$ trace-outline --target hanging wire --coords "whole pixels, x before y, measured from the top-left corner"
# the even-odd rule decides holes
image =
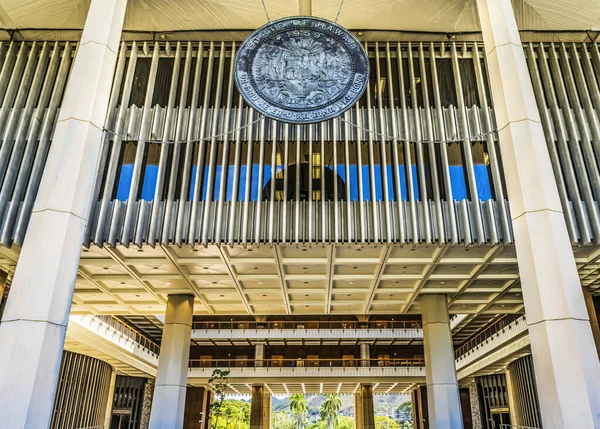
[[[265,116],[261,116],[249,123],[231,130],[208,137],[196,139],[187,140],[169,141],[146,139],[130,139],[125,135],[116,133],[115,131],[109,130],[104,127],[102,131],[115,137],[119,137],[122,140],[128,142],[132,142],[156,144],[175,144],[194,143],[198,143],[204,141],[211,141],[227,135],[232,134],[252,126],[257,123],[265,119]]]
[[[344,0],[341,0],[340,5],[338,9],[338,11],[334,22],[337,24],[342,8],[344,4]]]
[[[269,16],[265,2],[265,0],[261,0],[264,11],[268,22],[269,22],[270,24],[271,20]]]
[[[387,140],[411,144],[425,144],[429,143],[444,144],[460,143],[464,141],[478,141],[488,137],[497,135],[497,130],[495,130],[471,136],[460,138],[455,135],[450,139],[442,140],[429,140],[427,139],[415,140],[397,137],[371,130],[362,126],[356,124],[341,117],[336,117],[342,122],[356,129],[369,133],[374,136],[381,137]],[[125,135],[119,134],[113,131],[103,128],[103,132],[122,139],[123,141],[132,142],[156,144],[174,144],[197,143],[204,141],[211,141],[223,137],[227,135],[236,133],[253,125],[265,119],[265,116],[261,116],[249,123],[231,130],[203,138],[187,140],[169,141],[146,139],[130,139]]]

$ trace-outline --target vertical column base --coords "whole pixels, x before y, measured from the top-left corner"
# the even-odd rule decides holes
[[[0,377],[0,412],[2,427],[32,429],[47,428],[50,424],[56,391],[56,386],[61,363],[66,327],[42,321],[13,320],[0,323],[0,335],[2,351],[0,355]]]

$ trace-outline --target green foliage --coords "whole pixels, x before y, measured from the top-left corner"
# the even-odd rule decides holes
[[[306,419],[308,414],[308,403],[305,398],[303,394],[293,394],[290,398],[290,410],[296,421],[295,429],[304,429],[306,423]]]
[[[351,417],[343,416],[339,416],[335,425],[333,429],[354,429],[354,419]],[[328,429],[327,425],[325,421],[319,421],[307,427],[307,429]]]
[[[335,425],[337,420],[339,411],[342,405],[342,403],[339,394],[327,394],[325,401],[321,404],[320,413],[321,420],[324,421],[327,429],[335,429]]]
[[[272,422],[272,429],[295,429],[295,422],[293,418],[289,414],[284,411],[280,411],[282,412],[273,413],[271,418]]]
[[[412,428],[413,421],[412,410],[412,401],[406,401],[399,405],[396,409],[394,413],[395,418],[399,422],[402,429],[408,428]]]
[[[231,399],[226,399],[221,404],[219,408],[219,419],[213,419],[212,425],[212,429],[249,429],[250,425],[250,404],[244,401]]]
[[[400,429],[400,426],[395,421],[390,418],[386,416],[375,416],[375,428],[378,429]]]
[[[225,398],[225,393],[228,382],[229,370],[221,370],[216,368],[213,372],[208,382],[214,393],[213,403],[209,406],[209,412],[211,416],[211,428],[215,429],[219,428],[219,424],[222,417],[227,417],[228,408],[224,408]],[[228,411],[231,415],[231,410]]]

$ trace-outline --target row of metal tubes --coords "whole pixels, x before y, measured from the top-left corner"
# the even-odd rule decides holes
[[[59,43],[34,43],[30,46],[22,42],[17,54],[17,43],[12,42],[3,58],[0,74],[0,95],[2,99],[2,107],[0,111],[0,125],[3,144],[0,149],[0,196],[1,242],[6,245],[11,245],[13,241],[22,243],[40,182],[55,123],[59,105],[71,66],[72,44],[66,43],[63,48]]]
[[[150,111],[149,102],[153,94],[155,80],[158,61],[158,45],[155,45],[148,86],[146,94],[146,101],[143,112],[142,121],[142,129],[140,133],[141,139],[147,139],[150,126]],[[461,130],[466,136],[468,131],[464,103],[462,97],[462,86],[460,82],[460,74],[458,68],[458,58],[455,45],[452,45],[452,55],[454,67],[457,97],[459,101],[459,114],[461,121]],[[204,107],[200,127],[200,135],[206,135],[205,132],[210,93],[209,89],[212,82],[212,62],[216,56],[214,43],[210,43],[208,74],[206,78],[206,87],[204,101]],[[130,195],[137,195],[137,189],[139,185],[142,164],[144,151],[143,144],[139,144],[137,149],[133,175],[131,184]],[[467,174],[470,192],[474,201],[478,201],[477,190],[475,184],[472,155],[468,144],[462,144],[467,162]],[[416,143],[418,172],[420,179],[421,193],[426,196],[427,191],[425,181],[424,156],[421,143]],[[133,210],[128,203],[127,214],[122,236],[124,244],[128,244],[131,236],[131,232],[133,225]],[[220,103],[223,76],[224,62],[225,55],[219,55],[219,61],[217,81],[217,92],[216,97],[218,101],[216,104]],[[415,73],[413,68],[412,53],[413,51],[409,44],[409,70],[411,81],[411,95],[413,98],[413,103],[416,103]],[[424,55],[422,55],[423,45],[419,43],[420,55],[420,65],[423,77],[424,98],[426,99],[426,108],[429,103],[427,91],[426,75],[425,70]],[[215,145],[211,145],[211,153],[209,159],[209,176],[207,186],[212,187],[212,183],[214,179],[215,159],[215,155],[214,151]],[[369,132],[369,146],[370,150],[368,163],[372,186],[374,186],[374,170],[372,146],[372,134]],[[404,73],[402,63],[398,61],[398,72],[400,77],[402,97],[403,111],[406,112],[404,88]],[[261,123],[260,142],[260,163],[262,167],[264,162],[264,123]],[[179,73],[174,73],[169,98],[169,105],[172,107],[177,85],[176,80]],[[164,174],[166,158],[163,154],[167,150],[161,149],[161,163],[158,168],[160,172],[158,182],[162,184],[162,174]],[[128,70],[128,79],[133,71],[133,66],[135,62],[137,47],[134,42]],[[198,166],[202,167],[205,155],[204,151],[205,143],[200,141],[199,147]],[[106,181],[105,192],[112,191],[115,179],[114,174],[117,171],[110,171],[111,177]],[[475,224],[478,237],[483,237],[481,230],[482,226],[481,219],[481,213],[475,215]],[[127,84],[127,79],[123,95],[123,99],[120,106],[128,106],[128,99],[131,88]],[[204,178],[200,173],[203,169],[199,167],[196,172],[195,191],[199,191],[201,183]],[[230,79],[230,87],[228,93],[228,113],[231,107],[233,92],[231,88],[233,70],[231,67],[229,73]],[[211,130],[213,135],[217,132],[216,127],[219,109],[214,109],[213,114],[213,118]],[[197,204],[200,192],[194,192],[194,201],[192,213],[193,219],[197,214]],[[408,175],[411,202],[415,200],[412,190],[412,172],[408,168]],[[438,181],[434,181],[434,198],[439,208],[439,194]],[[357,103],[356,107],[357,125],[362,126],[363,122],[360,113],[360,107]],[[426,241],[430,242],[429,236],[430,224],[429,216],[427,215],[425,220],[426,224]],[[183,76],[184,81],[189,80],[189,69],[188,58],[186,58],[186,65]],[[432,138],[432,132],[431,119],[428,115],[427,125],[428,123],[428,138]],[[116,104],[116,94],[120,85],[115,84],[111,101]],[[366,125],[368,129],[372,126],[372,118],[368,109]],[[124,63],[126,47],[124,45],[119,60],[119,64]],[[436,156],[432,146],[430,146],[430,160],[436,163]],[[439,92],[436,85],[433,87],[436,88],[436,107],[440,108],[439,97]],[[199,80],[200,65],[201,61],[197,61],[196,80]],[[180,59],[181,53],[181,44],[177,45],[176,57]],[[381,104],[381,87],[377,84],[378,98]],[[410,151],[405,149],[407,156],[405,160],[409,166],[410,155]],[[198,86],[196,86],[192,103],[196,103]],[[177,228],[181,230],[181,217],[178,212],[178,217]],[[359,192],[362,201],[362,180],[359,180]],[[420,132],[420,126],[416,126],[417,139],[421,139]],[[387,62],[388,70],[391,70],[390,56],[387,56]],[[170,116],[167,124],[165,124],[165,129],[169,129],[172,116]],[[119,144],[114,144],[112,155],[117,155],[116,148]],[[151,240],[154,240],[154,231],[157,224],[153,224]],[[309,203],[312,204],[312,188],[309,191]],[[380,72],[380,62],[376,61],[378,75]],[[501,188],[501,184],[494,183],[496,191]],[[415,111],[415,123],[419,122],[419,116]],[[195,234],[193,225],[190,232],[190,238]],[[387,173],[384,169],[384,182],[387,183]],[[181,61],[175,61],[174,67],[178,68]],[[225,48],[225,45],[223,41],[220,48],[221,53]],[[120,108],[120,119],[122,119],[124,109]],[[435,61],[431,61],[431,67],[435,70]],[[312,153],[309,153],[309,163],[312,163]],[[485,92],[479,95],[481,99],[485,99]],[[448,169],[445,168],[445,176],[449,177]],[[309,128],[309,142],[312,140],[310,136],[312,128]],[[107,213],[101,209],[101,218]],[[364,219],[361,218],[361,230],[364,225]],[[201,244],[206,244],[206,240],[203,236]],[[379,56],[379,49],[377,45],[376,50],[376,55]],[[190,42],[188,44],[188,53],[191,52]],[[370,108],[370,95],[368,98],[368,108]],[[404,127],[407,132],[406,127],[408,121],[404,121]],[[229,117],[224,125],[229,126]],[[362,167],[362,159],[359,155],[359,162]],[[183,183],[187,183],[187,177],[184,177]],[[183,90],[181,96],[183,98],[186,94]],[[260,168],[259,177],[264,169]],[[389,222],[386,221],[386,227],[389,228]],[[337,183],[334,181],[334,187],[337,188]],[[107,118],[107,122],[111,122],[111,118]],[[359,175],[363,174],[359,167]],[[190,156],[192,151],[186,151]],[[275,129],[275,122],[273,122],[273,129]],[[175,132],[181,134],[180,129]],[[395,164],[398,160],[394,156]],[[443,125],[438,127],[443,130]],[[451,217],[456,217],[452,212]],[[396,186],[399,182],[397,178],[396,182]],[[275,198],[272,192],[271,198]],[[249,200],[245,200],[246,206]],[[444,168],[446,164],[443,159]],[[257,235],[261,233],[258,229]],[[309,149],[312,151],[312,144]],[[262,193],[261,188],[258,193]],[[212,191],[209,196],[211,199]],[[454,231],[451,235],[455,236]],[[182,107],[180,107],[180,116]],[[181,119],[178,124],[182,123]],[[201,45],[198,49],[202,49]],[[480,72],[480,64],[478,69]],[[184,104],[180,102],[180,106]],[[157,194],[159,190],[157,186]],[[104,201],[108,201],[105,197]],[[260,205],[258,209],[260,213]],[[309,223],[313,220],[309,219]],[[388,50],[390,45],[387,45]],[[503,217],[507,216],[504,213]],[[117,80],[121,78],[117,77]],[[229,142],[227,141],[227,147]]]
[[[85,427],[102,424],[104,415],[99,409],[107,402],[97,398],[104,399],[108,397],[108,390],[111,374],[110,366],[93,358],[75,353],[68,353],[64,355],[61,371],[62,379],[60,377],[57,397],[58,401],[55,405],[51,428],[73,427],[77,422]],[[84,413],[84,417],[78,422],[78,417]],[[76,371],[76,376],[71,378],[72,373]]]
[[[600,215],[595,203],[600,196],[600,172],[598,168],[597,160],[600,155],[600,129],[596,112],[600,110],[600,94],[596,79],[600,77],[600,56],[597,45],[591,45],[591,58],[584,44],[578,52],[575,44],[570,44],[569,55],[564,44],[559,45],[560,53],[556,53],[556,45],[540,43],[535,50],[533,44],[527,44],[527,59],[546,140],[570,237],[573,243],[600,243]],[[573,205],[576,222],[569,208],[569,200]]]
[[[517,423],[520,424],[530,425],[533,427],[541,427],[541,422],[539,416],[539,406],[536,394],[535,384],[535,375],[533,372],[532,356],[527,356],[516,361],[510,365],[510,370],[509,375],[516,388],[516,395],[518,400],[516,402],[518,414]]]
[[[408,128],[409,132],[407,136],[403,136],[399,133],[393,131],[392,127],[398,128],[398,123],[402,124],[402,115],[399,111],[393,112],[387,108],[380,109],[371,107],[371,114],[384,117],[382,123],[372,122],[372,130],[354,132],[355,128],[351,127],[349,134],[349,141],[367,142],[369,134],[378,135],[385,143],[400,142],[407,140],[414,141],[416,132],[415,116],[420,116],[419,125],[422,131],[427,127],[423,123],[428,115],[438,115],[438,109],[430,106],[428,113],[423,107],[416,110],[409,108]],[[433,133],[434,145],[439,141],[444,141],[439,137],[449,135],[453,141],[492,132],[483,126],[481,109],[475,106],[467,109],[467,135],[463,136],[460,127],[458,127],[459,119],[458,109],[453,106],[442,108],[439,114],[441,118],[440,125],[446,129],[439,130],[437,122],[432,129]],[[153,142],[160,140],[164,143],[171,143],[175,140],[174,127],[167,128],[165,124],[168,116],[166,107],[157,106],[152,109],[151,132],[150,136]],[[300,129],[300,141],[308,141],[308,131],[312,128],[313,137],[327,142],[340,141],[339,132],[346,127],[340,128],[340,119],[336,118],[327,122],[323,122],[306,128],[306,132]],[[295,129],[291,130],[287,124],[265,118],[265,141],[269,142],[275,140],[284,141],[286,133],[290,139],[296,134]],[[136,106],[132,106],[126,115],[124,136],[126,140],[137,140],[141,123],[139,113],[141,109]],[[218,116],[226,116],[228,109],[230,115],[241,116],[241,121],[239,125],[249,123],[248,119],[251,107],[233,107],[229,109],[223,107],[217,109],[221,111]],[[201,116],[203,108],[199,108],[192,112],[186,107],[177,118],[185,124],[194,115]],[[226,122],[219,117],[216,128],[222,133],[226,133]],[[240,136],[234,140],[246,142],[247,129],[238,130]],[[353,112],[349,112],[347,121],[353,123],[355,120]],[[361,107],[361,116],[369,115],[369,109]],[[214,115],[215,109],[209,108],[208,116]],[[225,139],[225,135],[216,140],[222,143]],[[171,115],[180,108],[172,108]],[[212,127],[212,120],[208,120],[208,126]],[[396,114],[395,118],[392,113]]]
[[[349,220],[356,215],[358,202],[350,202],[350,213],[342,202],[327,201],[322,209],[311,208],[312,216],[321,222],[321,226],[313,224],[310,228],[308,223],[300,222],[301,227],[296,231],[289,225],[277,224],[272,231],[268,231],[268,218],[255,216],[257,202],[253,202],[249,213],[250,227],[249,232],[246,224],[241,224],[240,209],[228,217],[229,225],[216,225],[215,217],[217,202],[199,202],[201,213],[207,212],[210,220],[205,229],[197,232],[194,240],[200,239],[203,233],[207,235],[207,242],[220,245],[225,238],[230,237],[232,243],[246,242],[249,237],[254,245],[267,242],[270,236],[277,243],[297,243],[305,240],[310,234],[315,242],[354,242],[341,229],[347,224],[350,235],[357,236],[358,226]],[[406,222],[412,222],[411,218],[399,218],[394,213],[391,220],[392,228],[388,237],[383,230],[375,231],[373,213],[380,221],[385,219],[385,202],[368,202],[369,211],[365,212],[366,228],[362,233],[366,241],[374,241],[374,237],[379,236],[378,242],[409,243],[418,243],[423,241],[423,229],[422,216],[417,217],[418,229],[416,236],[406,236],[401,242],[399,232]],[[458,233],[458,241],[463,240],[465,245],[471,245],[465,240],[473,218],[471,214],[476,209],[472,203],[463,200],[450,203],[444,201],[443,205],[445,212],[452,208],[459,211],[461,220]],[[150,223],[149,214],[154,206],[151,202],[141,201],[135,204],[138,233],[133,241],[135,245],[141,246],[147,238]],[[112,206],[112,212],[117,228],[95,232],[103,238],[97,245],[102,245],[104,241],[114,246],[118,240],[117,234],[123,219],[122,215],[124,203],[116,201]],[[494,232],[498,207],[494,208],[495,201],[489,200],[481,205],[486,217],[488,230],[484,240],[492,244],[500,243],[499,236]],[[297,204],[293,201],[268,203],[267,208],[274,213],[274,218],[283,219],[282,213],[296,208],[303,218],[309,216],[307,204]],[[434,219],[438,220],[441,229],[436,225],[432,230],[432,240],[439,242],[448,226],[447,217],[439,221],[434,214]],[[396,210],[398,205],[407,206],[407,202],[390,201],[387,205],[389,210]],[[173,242],[179,241],[180,237],[163,237],[160,243],[166,246]],[[433,201],[426,204],[419,203],[419,214],[432,209]],[[161,203],[157,222],[162,223],[166,215],[163,208],[165,205]],[[265,228],[259,236],[254,235],[256,224]],[[233,201],[227,201],[222,203],[225,209],[235,207]],[[184,213],[190,213],[189,204],[183,203]],[[504,243],[512,241],[512,236],[501,238]],[[194,221],[200,226],[204,220],[202,216]],[[184,233],[190,228],[186,223],[183,228]],[[337,211],[335,218],[331,215]]]
[[[411,47],[416,44],[421,44],[431,48],[423,51],[422,55],[427,59],[433,58],[438,59],[450,59],[452,56],[450,47],[453,45],[460,45],[460,58],[471,58],[474,54],[475,49],[482,45],[477,42],[414,42],[385,42],[386,48],[397,43],[399,49],[394,51],[390,50],[387,54],[388,58],[395,59],[399,57],[398,51],[401,58],[408,58]],[[171,47],[171,43],[167,42],[164,44],[160,42],[141,42],[142,52],[138,54],[140,58],[152,58],[156,46],[158,46],[160,58],[174,58],[177,48],[175,50],[175,54]],[[365,42],[366,51],[369,58],[376,58],[376,46],[379,46],[379,42]],[[210,54],[210,50],[198,49],[191,48],[192,52],[192,58],[197,58],[200,56],[206,59]],[[229,49],[233,44],[240,44],[234,41],[232,42],[224,42],[226,48],[224,57],[228,58],[234,58]],[[221,51],[214,53],[216,59],[221,57]],[[479,49],[479,53],[483,55],[483,49]],[[180,44],[185,42],[177,42],[176,45]],[[131,42],[123,42],[129,45]]]

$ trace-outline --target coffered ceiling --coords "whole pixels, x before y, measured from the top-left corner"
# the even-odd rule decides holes
[[[372,0],[368,2],[361,0],[345,0],[339,20],[340,24],[352,29],[393,30],[443,32],[463,32],[480,31],[475,0]],[[189,30],[224,30],[253,29],[263,25],[266,21],[260,0],[129,0],[124,30],[162,32]],[[591,30],[600,28],[600,2],[593,0],[512,0],[520,30]],[[90,0],[0,0],[0,28],[73,29],[82,28]],[[299,14],[298,0],[265,0],[271,19]],[[313,15],[334,20],[341,0],[312,0]]]

